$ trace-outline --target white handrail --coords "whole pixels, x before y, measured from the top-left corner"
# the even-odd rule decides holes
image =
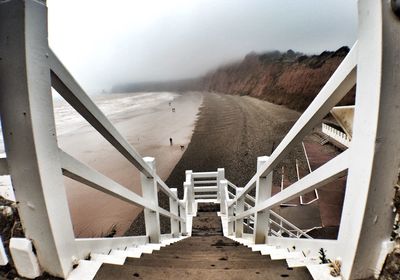
[[[331,160],[313,172],[290,186],[283,191],[273,196],[265,201],[242,213],[234,217],[230,217],[230,220],[234,220],[242,218],[267,209],[271,209],[273,207],[290,200],[302,194],[306,193],[315,189],[325,184],[335,180],[343,176],[347,170],[348,166],[348,161],[349,155],[347,150],[335,158]]]
[[[328,114],[332,107],[338,103],[351,89],[355,85],[356,79],[357,47],[357,43],[356,43],[331,77],[310,105],[294,125],[258,172],[254,175],[246,185],[241,193],[231,204],[235,203],[240,197],[247,193],[252,189],[258,178],[267,176],[284,157],[294,145],[301,141],[314,126],[327,114]]]
[[[143,173],[147,176],[152,177],[153,173],[145,163],[142,158],[138,153],[125,139],[116,129],[108,119],[97,106],[84,91],[49,47],[48,56],[49,66],[51,70],[51,81],[52,85],[57,92],[109,142],[126,158]]]

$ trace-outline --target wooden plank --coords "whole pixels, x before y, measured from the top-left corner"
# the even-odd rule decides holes
[[[218,190],[217,186],[198,186],[194,187],[194,189],[195,194],[196,193],[201,192],[217,192]]]
[[[269,208],[255,213],[253,231],[253,235],[255,244],[264,244],[266,243],[269,230]],[[272,191],[272,183],[273,171],[264,177],[259,177],[256,182],[255,205],[258,205],[266,200],[271,197]],[[262,156],[257,158],[257,170],[259,170],[265,163],[269,158],[266,156]]]
[[[193,172],[192,174],[193,178],[212,178],[216,177],[218,173],[216,172]]]
[[[52,275],[65,278],[72,269],[73,258],[76,254],[74,236],[58,153],[51,90],[50,72],[46,55],[48,51],[47,14],[47,8],[43,1],[35,1],[31,0],[21,1],[0,1],[0,74],[1,78],[0,87],[0,110],[4,141],[7,155],[7,160],[12,181],[18,203],[18,210],[24,230],[25,236],[33,241],[40,264],[43,269]]]
[[[400,128],[399,124],[400,114],[400,65],[399,61],[400,47],[400,22],[391,9],[390,1],[382,1],[366,0],[358,2],[359,18],[359,34],[358,39],[360,49],[358,53],[356,104],[353,123],[353,134],[351,146],[352,153],[347,180],[346,190],[341,222],[338,239],[342,245],[344,252],[341,257],[343,261],[342,274],[345,279],[361,279],[379,276],[373,272],[379,273],[386,258],[385,245],[390,239],[390,235],[393,229],[393,206],[394,186],[398,180],[400,157]]]
[[[64,175],[72,179],[87,185],[95,189],[108,194],[116,198],[120,199],[129,203],[137,206],[142,207],[156,211],[158,207],[153,203],[151,203],[135,193],[131,191],[109,178],[90,167],[82,163],[63,151],[59,150],[60,157],[62,170]]]

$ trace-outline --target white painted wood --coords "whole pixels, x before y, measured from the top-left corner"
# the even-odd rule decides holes
[[[338,278],[330,275],[330,269],[329,264],[321,264],[317,265],[307,265],[307,268],[312,276],[314,280],[338,280]]]
[[[96,253],[100,253],[104,254],[108,253],[111,249],[124,249],[127,247],[136,245],[137,246],[141,245],[146,244],[149,240],[147,236],[134,236],[132,237],[125,237],[103,238],[81,238],[75,239],[76,247],[78,250],[78,255],[80,259],[84,259],[89,256],[91,252]]]
[[[153,211],[158,211],[161,215],[180,220],[179,216],[159,207],[150,201],[142,197],[122,186],[116,182],[103,175],[94,169],[80,162],[61,150],[59,150],[63,174],[68,177],[85,184],[91,187],[108,194],[114,197],[135,205],[146,208]],[[173,193],[172,193],[175,198],[177,196]],[[174,198],[169,198],[174,201]]]
[[[273,260],[277,260],[286,259],[286,257],[289,252],[286,248],[276,248],[270,252],[270,258]]]
[[[66,279],[69,280],[90,280],[94,279],[95,276],[100,268],[102,264],[102,262],[96,261],[80,260],[78,264],[78,267],[73,270]]]
[[[112,124],[96,105],[85,92],[53,52],[50,48],[48,51],[48,59],[51,70],[51,83],[55,90],[78,112],[106,139],[128,160],[140,171],[144,173],[147,176],[154,176],[139,154],[116,129]]]
[[[187,214],[187,188],[184,188],[184,194],[183,199],[179,205],[179,216],[181,217],[180,226],[180,232],[182,235],[186,235],[187,233],[187,227],[186,220],[188,215]]]
[[[33,279],[41,275],[41,271],[38,260],[36,256],[33,251],[32,243],[29,239],[25,238],[11,238],[9,247],[10,251],[13,261],[15,267],[18,273],[18,275],[29,279]]]
[[[279,237],[269,236],[268,241],[268,245],[273,246],[278,246],[282,248],[288,248],[292,250],[299,251],[303,252],[305,257],[310,258],[319,258],[319,252],[320,248],[324,248],[326,251],[327,257],[331,259],[336,259],[342,253],[341,249],[337,240],[315,239],[293,238]]]
[[[263,244],[267,242],[267,238],[269,230],[269,209],[263,209],[254,213],[255,214],[253,230],[255,244]],[[256,195],[255,199],[256,207],[260,203],[266,200],[271,197],[272,191],[272,170],[271,173],[264,177],[259,177],[256,182]],[[257,171],[269,160],[267,156],[257,157]]]
[[[143,253],[143,248],[141,247],[127,247],[125,251],[126,251],[129,256],[128,257],[136,258],[140,258],[144,252]]]
[[[142,254],[142,251],[139,249],[135,248],[130,248],[130,250],[112,250],[109,255],[114,256],[121,256],[127,258],[140,258]]]
[[[195,186],[194,188],[194,192],[196,193],[201,192],[199,193],[204,192],[213,192],[217,193],[218,191],[218,187],[216,186]]]
[[[127,202],[138,206],[147,208],[153,211],[156,211],[158,207],[154,202],[141,197],[135,193],[124,187],[119,184],[111,179],[100,173],[94,169],[75,159],[73,157],[61,150],[59,150],[62,170],[64,175],[79,182],[83,183],[95,189]]]
[[[266,245],[265,247],[260,250],[261,255],[270,255],[275,249],[276,251],[276,247],[274,246],[272,246]]]
[[[90,255],[92,261],[104,263],[109,264],[118,265],[122,265],[125,263],[126,257],[127,256],[118,255],[114,255],[98,254],[94,253]]]
[[[7,254],[6,254],[5,250],[1,236],[0,237],[0,266],[2,266],[7,265],[9,261],[8,258]]]
[[[149,238],[151,243],[160,243],[160,233],[161,235],[160,227],[160,223],[159,212],[157,209],[156,211],[145,208],[144,211],[145,220],[146,234]],[[143,198],[158,206],[158,202],[157,183],[154,178],[150,178],[141,173],[142,192]],[[145,157],[144,160],[149,167],[152,173],[156,173],[155,166],[155,159],[150,157]]]
[[[400,66],[399,62],[400,42],[400,21],[395,16],[390,7],[390,1],[382,1],[367,0],[358,2],[359,17],[359,31],[358,35],[359,47],[358,55],[356,101],[353,126],[353,134],[351,148],[351,158],[347,181],[345,199],[342,215],[341,224],[338,238],[342,246],[343,253],[341,256],[343,261],[342,270],[345,279],[356,279],[372,277],[376,271],[381,269],[379,259],[382,243],[389,240],[393,222],[392,201],[394,193],[393,186],[396,184],[400,159],[400,129],[399,125],[400,113]]]
[[[218,168],[217,171],[217,186],[218,190],[217,195],[217,200],[223,202],[221,201],[222,193],[224,192],[223,188],[224,188],[221,183],[222,180],[225,180],[225,172],[224,168]],[[225,213],[223,214],[226,214],[226,212],[224,209]]]
[[[190,170],[186,170],[185,177],[186,175],[186,180],[184,183],[184,189],[187,189],[187,214],[192,215],[194,214],[194,196],[194,190],[193,192],[194,184],[194,173]]]
[[[304,113],[301,116],[278,146],[271,155],[268,161],[250,180],[246,185],[242,193],[231,203],[235,203],[237,199],[246,194],[253,188],[256,181],[260,176],[269,174],[291,149],[303,139],[318,123],[324,116],[328,114],[332,107],[336,105],[349,91],[355,84],[356,78],[356,65],[358,48],[356,43],[326,84]]]
[[[227,195],[226,191],[227,187],[227,180],[221,179],[218,183],[218,187],[219,189],[218,194],[219,192],[220,207],[220,211],[222,215],[227,215],[228,213],[227,203],[228,203],[227,199]],[[218,201],[218,197],[217,195],[217,199]]]
[[[194,179],[201,178],[216,178],[218,174],[218,172],[193,172],[192,175]]]
[[[271,249],[271,250],[277,248],[274,246],[272,246],[264,244],[250,244],[249,247],[253,250],[251,251],[256,252],[260,251],[261,252],[262,250]]]
[[[154,251],[157,251],[161,249],[161,244],[157,243],[148,243],[144,245],[141,245],[137,248],[140,248],[143,252],[144,253],[150,254]]]
[[[179,221],[180,220],[171,218],[170,222],[171,224],[171,233],[173,237],[179,237]],[[170,212],[178,217],[179,216],[178,203],[179,202],[172,198],[169,198]],[[170,190],[173,192],[177,197],[177,189],[175,188]]]
[[[10,174],[9,171],[7,160],[6,158],[0,158],[0,176],[8,175]]]
[[[39,261],[43,269],[56,276],[66,277],[72,269],[72,264],[76,255],[74,237],[58,154],[51,91],[50,73],[46,57],[48,53],[47,30],[47,9],[43,1],[24,0],[0,1],[0,56],[2,60],[0,64],[0,111],[5,147],[10,174],[18,205],[19,213],[26,237],[33,240]]]
[[[348,147],[350,146],[350,140],[348,136],[344,133],[324,123],[322,125],[322,132],[336,141],[345,146]]]
[[[288,188],[271,197],[271,198],[258,204],[254,207],[232,218],[233,219],[239,219],[251,215],[264,209],[270,209],[273,207],[290,200],[298,196],[306,193],[337,179],[341,177],[346,173],[348,165],[349,155],[349,151],[347,150],[331,160],[326,163],[312,173],[304,177],[300,180],[294,183]]]
[[[310,265],[316,265],[320,264],[320,262],[319,258],[307,258],[303,256],[304,257],[294,258],[290,258],[286,259],[286,260],[288,267],[294,268],[297,267],[302,267]]]
[[[234,221],[235,227],[235,237],[238,238],[242,237],[243,235],[243,218],[242,218]],[[244,210],[245,201],[245,197],[241,197],[238,201],[237,199],[236,208],[236,215],[241,214]],[[232,217],[232,215],[229,216]]]

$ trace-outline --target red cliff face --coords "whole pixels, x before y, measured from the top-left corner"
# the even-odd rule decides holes
[[[206,75],[201,83],[204,90],[236,95],[248,95],[272,102],[277,104],[281,104],[293,109],[301,111],[305,110],[331,76],[348,52],[348,47],[344,47],[334,52],[324,52],[317,56],[306,56],[296,53],[291,50],[285,53],[274,52],[263,54],[258,54],[252,53],[246,56],[241,62],[222,67]],[[346,104],[354,104],[354,92],[351,92],[341,103],[342,105]]]

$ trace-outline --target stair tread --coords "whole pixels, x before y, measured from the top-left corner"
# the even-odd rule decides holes
[[[232,269],[228,267],[220,268],[180,268],[156,267],[156,265],[148,267],[144,266],[126,266],[115,268],[115,265],[104,265],[104,263],[95,278],[96,280],[121,279],[144,279],[148,280],[159,279],[191,279],[198,280],[219,279],[240,280],[244,279],[253,280],[265,279],[274,280],[280,280],[284,277],[290,277],[290,279],[311,280],[311,276],[305,268],[289,270],[285,267],[250,268],[242,269]]]
[[[122,279],[193,279],[197,280],[220,279],[239,280],[243,279],[256,280],[262,279],[281,280],[284,276],[294,280],[311,280],[312,278],[306,267],[288,268],[286,260],[272,260],[270,256],[263,256],[260,252],[256,251],[224,236],[220,233],[215,233],[218,228],[222,229],[221,220],[215,212],[199,212],[199,217],[193,217],[194,233],[199,236],[192,236],[183,240],[162,248],[149,254],[144,253],[141,258],[126,258],[124,265],[103,264],[96,276],[95,280]],[[211,231],[213,235],[205,236],[200,236]],[[205,223],[205,217],[210,224]]]

